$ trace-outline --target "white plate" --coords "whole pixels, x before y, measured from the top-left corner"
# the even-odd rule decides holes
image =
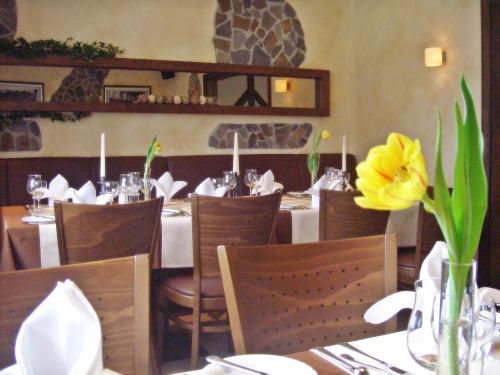
[[[290,191],[285,194],[287,194],[293,197],[301,198],[302,197],[309,197],[310,195],[310,193],[303,191]]]
[[[21,220],[26,223],[33,224],[38,224],[51,223],[55,222],[55,218],[46,217],[34,216],[26,216],[21,219]]]
[[[294,359],[282,356],[261,354],[250,354],[248,355],[244,355],[228,357],[226,359],[232,362],[260,371],[268,373],[270,375],[317,375],[316,371],[308,365],[304,363]],[[243,374],[242,370],[238,372],[234,371],[227,373]]]

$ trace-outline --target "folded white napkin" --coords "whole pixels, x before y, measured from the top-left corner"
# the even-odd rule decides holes
[[[213,179],[208,178],[198,185],[199,186],[195,189],[195,193],[199,195],[211,196],[220,197],[224,196],[227,191],[227,186],[223,186],[218,188],[215,188],[215,186],[212,180]]]
[[[152,183],[156,190],[156,196],[159,197],[163,196],[165,201],[169,201],[178,191],[187,185],[187,182],[183,181],[174,181],[170,173],[166,172],[157,180],[152,178]]]
[[[28,317],[23,323],[20,329],[16,340],[15,349],[16,364],[7,368],[0,372],[1,375],[19,374],[84,375],[98,375],[114,373],[103,369],[101,329],[98,316],[79,288],[70,279],[63,282],[58,282],[56,287],[50,294]]]
[[[306,191],[306,192],[310,193],[312,198],[312,202],[311,204],[313,208],[315,208],[319,207],[320,201],[320,197],[319,197],[321,188],[322,189],[331,189],[332,185],[332,183],[327,179],[326,175],[324,175],[318,180],[317,180],[315,184],[310,188]]]
[[[62,175],[58,174],[57,176],[53,178],[49,184],[48,189],[46,189],[43,195],[43,198],[49,198],[49,206],[53,206],[54,200],[65,200],[67,192],[69,188],[69,185],[66,179]]]
[[[284,186],[280,183],[274,181],[274,175],[271,170],[268,170],[260,177],[258,185],[259,186],[258,191],[260,195],[264,195],[271,194],[278,190],[283,189]]]
[[[103,194],[99,196],[96,195],[96,189],[92,182],[88,181],[78,190],[73,188],[69,188],[66,194],[66,198],[71,198],[74,203],[93,204],[97,204],[101,205],[109,203],[113,198],[113,194],[111,193]]]
[[[412,309],[414,304],[415,295],[415,291],[401,291],[388,296],[377,302],[368,309],[364,315],[366,321],[373,324],[378,324],[388,320],[401,310],[407,308]],[[425,259],[423,260],[420,272],[420,279],[434,279],[434,283],[430,280],[424,284],[424,289],[430,293],[438,293],[440,289],[441,268],[442,260],[448,258],[448,251],[447,246],[443,241],[438,241]],[[496,289],[484,287],[478,289],[476,295],[478,304],[486,303],[492,299],[498,303],[500,300],[500,291]]]

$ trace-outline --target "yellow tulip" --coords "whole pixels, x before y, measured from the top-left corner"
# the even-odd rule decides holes
[[[413,141],[404,135],[396,133],[390,133],[386,144],[372,148],[369,152],[366,161],[361,162],[356,169],[358,176],[356,183],[357,188],[362,192],[363,196],[355,198],[356,204],[364,208],[383,210],[396,210],[408,208],[423,197],[426,191],[428,180],[424,158],[421,152],[420,144],[418,140]]]
[[[321,137],[323,140],[327,140],[331,138],[331,134],[330,133],[327,129],[323,129],[321,133]]]
[[[157,142],[156,141],[155,148],[155,154],[159,154],[162,150],[161,144]]]

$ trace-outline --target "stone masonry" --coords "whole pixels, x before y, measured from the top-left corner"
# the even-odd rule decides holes
[[[234,143],[234,133],[238,132],[239,147],[245,149],[287,149],[300,148],[304,146],[312,132],[312,126],[310,123],[296,124],[283,123],[269,124],[240,124],[222,123],[209,135],[209,147],[219,149],[223,149],[232,148]]]
[[[284,0],[218,0],[218,5],[215,17],[215,31],[213,39],[217,63],[225,63],[272,66],[299,67],[304,60],[306,51],[303,29],[294,9]]]

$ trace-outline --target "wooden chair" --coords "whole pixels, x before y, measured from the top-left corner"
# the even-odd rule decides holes
[[[16,336],[22,322],[56,286],[57,281],[72,280],[83,292],[95,310],[101,321],[103,344],[103,356],[104,366],[120,373],[141,375],[148,374],[150,365],[149,350],[149,260],[146,254],[132,257],[52,268],[30,270],[0,273],[0,363],[0,369],[15,363],[14,351]]]
[[[59,251],[61,264],[69,264],[122,257],[145,253],[152,254],[158,244],[160,236],[161,214],[163,197],[151,200],[132,204],[114,205],[95,205],[54,202]],[[157,263],[159,259],[152,259],[153,264]]]
[[[347,192],[327,190],[320,190],[320,203],[319,240],[322,241],[385,234],[390,211],[381,211],[364,209],[356,205],[354,201],[354,197],[360,194],[357,192]]]
[[[307,350],[312,347],[328,345],[382,334],[395,328],[395,320],[382,325],[373,325],[364,321],[363,314],[373,303],[396,290],[396,235],[385,235],[303,244],[277,245],[254,247],[219,247],[218,251],[234,346],[237,354],[254,353],[266,353],[285,354]]]
[[[417,233],[416,248],[402,248],[398,250],[398,287],[401,289],[409,289],[413,290],[414,286],[414,282],[418,279],[422,262],[432,249],[434,245],[437,241],[445,241],[438,223],[434,215],[425,211],[422,203],[419,203],[417,227],[416,229]]]
[[[192,340],[191,363],[193,368],[197,367],[199,355],[199,341],[200,333],[220,333],[229,331],[228,319],[205,322],[201,322],[201,314],[205,312],[226,311],[226,304],[217,256],[217,246],[222,244],[234,246],[245,245],[263,245],[270,244],[273,235],[281,200],[281,192],[268,195],[253,197],[227,198],[218,198],[205,196],[193,195],[191,199],[192,212],[193,250],[194,266],[192,275],[184,275],[168,278],[163,282],[160,291],[162,297],[179,305],[192,309],[192,321],[187,321],[178,315],[169,317],[181,327],[192,331]]]

